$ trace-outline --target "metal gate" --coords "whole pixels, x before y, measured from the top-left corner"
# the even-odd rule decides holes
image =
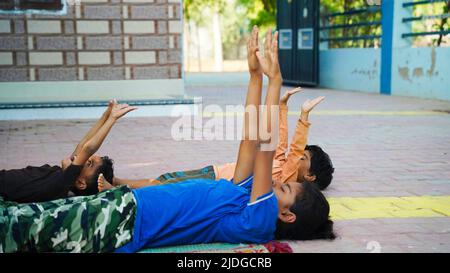
[[[319,1],[315,0],[277,0],[277,28],[279,32],[279,52],[280,66],[283,78],[284,84],[293,85],[302,85],[315,86],[319,84],[318,53]]]

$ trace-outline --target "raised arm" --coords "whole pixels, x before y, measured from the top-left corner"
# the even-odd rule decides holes
[[[100,128],[82,147],[79,154],[74,158],[73,164],[78,165],[82,165],[99,149],[101,145],[113,126],[119,118],[123,116],[127,113],[138,108],[136,107],[132,107],[127,104],[117,104],[117,102],[114,102],[109,116],[102,126]]]
[[[300,118],[297,123],[296,129],[292,140],[286,162],[282,168],[281,182],[294,182],[298,181],[298,170],[300,166],[300,161],[304,155],[305,149],[307,143],[308,135],[308,131],[310,124],[308,120],[309,114],[315,106],[319,104],[325,97],[319,97],[312,100],[306,100],[302,106],[302,109]]]
[[[260,101],[261,103],[261,95],[263,78],[262,69],[255,54],[259,50],[258,45],[258,28],[254,25],[251,36],[247,42],[247,55],[250,77],[246,100],[246,110],[244,120],[244,126],[243,139],[241,140],[238,155],[237,162],[233,178],[233,183],[238,183],[245,179],[253,173],[253,169],[258,141],[257,140],[257,126],[253,126],[255,121],[255,118],[257,123]]]
[[[263,127],[263,130],[272,134],[276,128],[271,128],[272,124],[271,119],[278,118],[278,116],[274,116],[271,109],[279,106],[280,91],[282,83],[282,78],[278,61],[278,31],[273,36],[270,28],[266,36],[264,56],[259,52],[256,53],[264,73],[268,76],[269,80],[265,103],[265,107],[261,115],[262,123],[259,125]],[[256,153],[254,169],[254,177],[250,201],[253,202],[260,196],[272,191],[272,166],[274,154],[274,150],[264,150],[260,148]],[[262,144],[268,140],[262,141],[259,142]]]
[[[286,154],[288,146],[288,125],[287,120],[288,108],[287,103],[289,99],[292,95],[301,91],[301,86],[296,88],[288,91],[282,96],[280,100],[279,111],[279,138],[277,148],[275,152],[274,161],[274,167],[281,167],[284,163],[286,159]]]
[[[72,154],[72,156],[77,156],[80,152],[85,143],[90,140],[103,125],[106,121],[110,115],[114,100],[110,100],[107,108],[100,118],[88,132],[78,144]]]

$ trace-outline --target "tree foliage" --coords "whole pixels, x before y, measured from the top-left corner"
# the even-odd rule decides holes
[[[374,6],[369,6],[365,0],[320,0],[320,26],[347,25],[358,24],[368,22],[375,22],[381,20],[381,12],[362,13],[329,17],[328,14],[366,8],[371,8]],[[381,25],[369,25],[365,26],[358,26],[343,28],[332,29],[321,32],[321,37],[339,38],[342,37],[365,37],[375,35],[381,35]],[[328,44],[329,48],[354,47],[370,47],[379,46],[380,42],[380,39],[361,39],[357,40],[337,41],[330,41]]]
[[[264,28],[273,27],[276,25],[276,16],[277,0],[238,0],[237,3],[247,8],[247,15],[249,19],[249,23],[246,28],[250,31],[253,25],[257,25]]]
[[[321,0],[320,23],[323,26],[345,24],[352,24],[377,21],[381,21],[381,12],[371,13],[365,13],[343,16],[331,17],[327,17],[326,14],[341,12],[369,7],[368,1],[362,0]],[[373,26],[354,27],[338,29],[334,29],[322,32],[322,37],[349,37],[371,35],[381,35],[381,25]],[[450,27],[450,20],[446,17],[442,18],[430,18],[425,20],[413,21],[411,24],[411,32],[427,32],[448,30]],[[417,17],[422,16],[449,14],[450,1],[446,2],[438,2],[422,5],[417,5],[413,7],[411,16]],[[450,39],[448,35],[445,37],[437,35],[435,36],[419,36],[412,38],[414,46],[450,45]],[[380,39],[375,39],[371,40],[339,41],[330,41],[328,44],[330,48],[349,47],[368,47],[379,46],[381,42]]]
[[[227,4],[227,0],[183,0],[183,9],[184,19],[187,21],[191,21],[195,22],[199,26],[204,26],[208,21],[209,17],[206,13],[206,9],[219,12],[219,14],[222,14]]]

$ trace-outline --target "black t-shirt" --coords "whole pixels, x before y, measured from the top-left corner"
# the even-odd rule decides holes
[[[61,167],[57,166],[51,166],[47,164],[39,167],[28,166],[28,167],[22,169],[4,170],[0,171],[0,194],[6,201],[13,201],[21,203],[38,202],[53,200],[66,197],[68,196],[68,192],[80,174],[83,166],[71,165],[63,171]]]

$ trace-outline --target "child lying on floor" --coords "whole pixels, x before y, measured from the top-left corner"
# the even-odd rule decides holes
[[[0,195],[4,200],[18,202],[22,203],[47,201],[70,196],[72,193],[76,195],[89,195],[97,193],[97,181],[99,173],[103,173],[107,179],[113,179],[113,173],[112,162],[107,156],[101,157],[95,154],[101,145],[111,129],[118,119],[127,113],[136,109],[126,104],[118,104],[115,100],[110,102],[108,107],[102,116],[89,131],[78,144],[70,157],[63,159],[60,166],[51,166],[47,164],[42,166],[30,166],[20,169],[4,170],[0,170]]]
[[[314,183],[323,191],[331,182],[334,169],[328,154],[323,151],[319,146],[313,145],[306,145],[307,141],[308,131],[310,124],[308,120],[309,114],[315,106],[323,100],[323,96],[312,101],[308,100],[302,105],[301,115],[298,121],[295,133],[291,142],[290,151],[286,157],[288,143],[287,116],[287,102],[292,95],[300,91],[300,87],[286,92],[280,101],[279,124],[279,142],[275,153],[272,172],[272,180],[279,182],[309,182]],[[110,189],[114,186],[127,185],[132,188],[138,188],[146,186],[180,182],[194,178],[223,179],[232,180],[237,163],[228,163],[223,165],[211,165],[197,170],[179,171],[164,174],[155,179],[126,180],[114,176],[112,185],[103,177],[99,178],[99,191]]]
[[[184,182],[136,189],[132,191],[126,186],[120,187],[91,196],[81,196],[42,203],[34,203],[18,205],[7,201],[0,204],[0,252],[27,251],[54,251],[103,252],[111,251],[124,252],[134,252],[144,247],[155,247],[173,245],[216,242],[245,243],[262,243],[275,239],[290,239],[299,240],[325,238],[333,239],[332,223],[329,219],[329,204],[320,191],[309,183],[272,183],[272,166],[274,153],[260,148],[267,142],[261,141],[260,136],[255,140],[249,137],[249,127],[256,124],[245,114],[244,126],[245,130],[244,137],[240,144],[237,163],[233,181],[196,179],[188,180]],[[266,109],[279,105],[279,94],[282,81],[278,62],[277,31],[272,39],[271,29],[266,36],[264,57],[258,51],[258,30],[256,26],[248,43],[248,60],[251,77],[247,93],[246,106],[252,106],[256,110],[261,103],[262,71],[270,78],[265,103]],[[263,110],[262,113],[257,112],[263,122],[257,122],[256,127],[263,126],[265,132],[272,132],[271,123],[271,111]]]

